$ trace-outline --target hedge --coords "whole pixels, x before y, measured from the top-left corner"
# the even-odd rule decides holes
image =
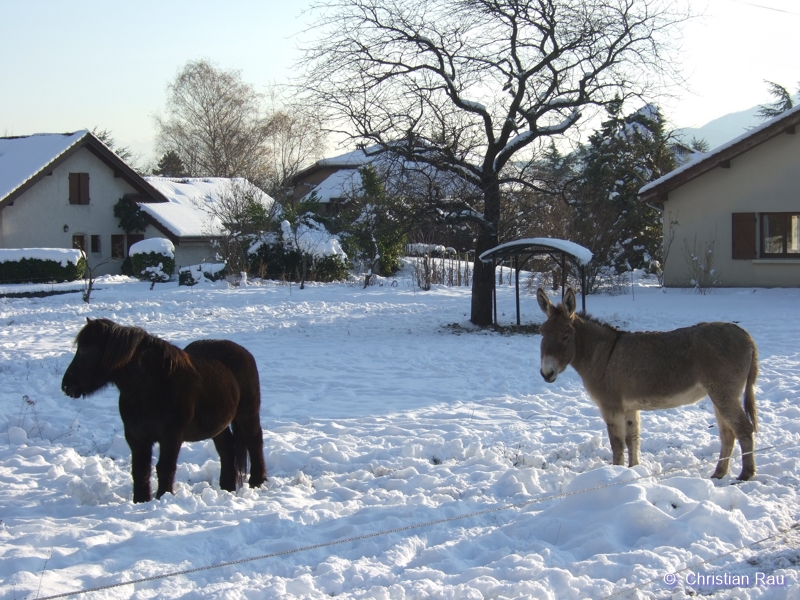
[[[23,257],[7,259],[0,263],[0,283],[30,283],[59,282],[79,280],[83,278],[86,268],[86,262],[85,257],[81,256],[76,263],[69,261],[62,261],[50,259],[30,258]],[[65,266],[60,263],[66,262]]]

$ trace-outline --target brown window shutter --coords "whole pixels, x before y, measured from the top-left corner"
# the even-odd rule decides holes
[[[89,173],[80,173],[80,204],[89,204]]]
[[[80,204],[80,180],[79,173],[69,173],[69,204]]]
[[[732,213],[732,258],[742,260],[752,260],[757,257],[756,248],[756,240],[757,220],[756,213]]]

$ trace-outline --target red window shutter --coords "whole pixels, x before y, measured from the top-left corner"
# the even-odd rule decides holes
[[[80,173],[69,173],[69,204],[80,204]]]
[[[757,257],[756,246],[756,242],[757,220],[756,213],[732,213],[732,258],[740,260],[752,260]]]
[[[80,173],[80,204],[89,204],[89,173]]]

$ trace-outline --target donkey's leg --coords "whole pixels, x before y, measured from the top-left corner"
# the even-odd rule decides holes
[[[177,436],[159,440],[159,459],[156,465],[156,469],[158,480],[158,486],[156,494],[156,498],[160,498],[166,492],[173,493],[173,486],[174,478],[177,466],[177,460],[181,445],[181,439]]]
[[[235,450],[233,433],[229,427],[225,427],[218,435],[212,438],[220,458],[221,465],[220,482],[220,488],[227,491],[235,492],[236,488],[236,472],[234,464]]]
[[[756,474],[756,464],[754,454],[754,427],[744,411],[742,410],[738,420],[733,426],[734,433],[739,442],[742,454],[742,470],[737,479],[745,481],[750,479]]]
[[[631,467],[639,464],[640,436],[640,416],[638,410],[632,410],[625,413],[626,431],[625,441],[627,446],[629,459],[628,466]]]
[[[710,397],[714,404],[718,422],[724,421],[727,427],[738,441],[741,449],[743,467],[738,479],[747,480],[753,477],[756,471],[756,465],[753,453],[754,447],[754,427],[744,410],[741,402],[742,392],[741,387],[721,398]],[[727,442],[729,448],[725,448],[726,441],[722,433],[724,427],[720,426],[721,437],[723,446],[720,458],[720,465],[724,457],[732,455],[733,437]],[[719,464],[714,476],[721,470]]]
[[[715,411],[721,444],[719,460],[715,470],[711,477],[718,479],[722,478],[729,472],[730,458],[732,455],[735,438],[734,430],[728,425],[724,417],[721,415],[719,410],[715,407]]]
[[[624,465],[624,460],[626,433],[626,415],[622,412],[616,413],[609,411],[604,411],[602,415],[606,423],[613,456],[612,461],[614,465]]]
[[[151,490],[150,479],[152,467],[152,442],[130,438],[126,432],[126,439],[132,452],[133,503],[147,502],[152,499]]]

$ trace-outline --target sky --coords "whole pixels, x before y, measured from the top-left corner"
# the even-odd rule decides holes
[[[36,0],[28,2],[0,2],[0,22],[3,26],[0,49],[0,135],[24,135],[41,132],[63,132],[86,128],[109,129],[119,145],[131,148],[146,163],[154,158],[155,116],[164,110],[167,85],[187,62],[205,57],[221,68],[241,70],[243,79],[265,93],[271,85],[288,83],[299,56],[298,43],[312,18],[307,10],[312,0],[235,0],[223,3],[205,0],[159,2],[150,0],[128,3],[87,0],[70,1]],[[663,111],[675,127],[697,127],[727,113],[744,110],[770,100],[764,79],[777,82],[795,92],[800,81],[795,32],[800,24],[800,3],[796,0],[689,0],[694,13],[702,15],[685,25],[681,66],[687,86],[671,89],[673,97],[660,99]]]

